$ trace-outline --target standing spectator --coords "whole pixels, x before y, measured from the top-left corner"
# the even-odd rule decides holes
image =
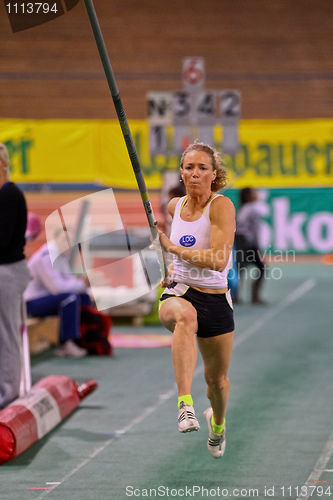
[[[240,191],[240,206],[237,213],[236,220],[236,233],[235,237],[236,257],[237,267],[239,271],[239,278],[247,265],[254,265],[258,271],[258,277],[252,281],[252,295],[251,300],[253,304],[265,305],[265,301],[260,298],[259,294],[263,284],[265,266],[259,250],[259,237],[260,215],[257,204],[257,194],[255,190],[247,186]],[[239,302],[239,297],[236,295],[235,302]]]
[[[4,407],[17,397],[19,393],[21,370],[21,350],[20,311],[23,306],[23,293],[30,278],[24,255],[25,235],[27,220],[27,211],[26,202],[23,194],[17,186],[9,180],[9,158],[7,149],[4,144],[0,144],[0,408]]]

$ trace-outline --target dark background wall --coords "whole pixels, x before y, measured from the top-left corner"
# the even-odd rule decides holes
[[[329,0],[144,0],[94,0],[128,118],[146,118],[146,92],[150,90],[178,90],[182,87],[181,76],[182,57],[200,56],[205,58],[207,76],[206,87],[213,89],[236,88],[241,90],[243,97],[243,119],[270,118],[274,119],[291,118],[333,117],[333,2]],[[3,2],[0,4],[0,117],[29,118],[115,118],[114,111],[85,10],[83,2],[62,17],[33,29],[12,34]]]

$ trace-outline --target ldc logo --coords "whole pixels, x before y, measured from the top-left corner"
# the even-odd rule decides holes
[[[180,238],[179,242],[182,246],[187,247],[193,246],[196,242],[196,238],[192,235],[184,235]]]

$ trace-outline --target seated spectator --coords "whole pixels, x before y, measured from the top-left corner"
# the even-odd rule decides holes
[[[85,281],[76,277],[72,274],[68,260],[64,254],[60,254],[64,234],[62,230],[58,230],[53,241],[44,244],[28,261],[29,270],[32,278],[24,294],[27,306],[28,315],[32,317],[44,317],[54,315],[59,315],[60,322],[59,329],[59,336],[60,348],[56,350],[56,355],[63,357],[81,357],[87,355],[87,350],[81,348],[75,343],[75,339],[80,339],[80,322],[81,306],[91,305],[91,299],[87,292],[87,285]],[[56,267],[52,266],[50,252],[59,255]]]

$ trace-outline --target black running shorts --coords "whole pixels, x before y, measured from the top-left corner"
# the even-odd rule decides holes
[[[234,326],[233,311],[230,291],[222,294],[213,294],[200,291],[183,284],[172,282],[169,286],[165,288],[160,298],[160,302],[172,297],[180,297],[188,301],[193,305],[197,312],[197,319],[198,325],[197,336],[205,338],[212,337],[227,333],[234,331]]]

